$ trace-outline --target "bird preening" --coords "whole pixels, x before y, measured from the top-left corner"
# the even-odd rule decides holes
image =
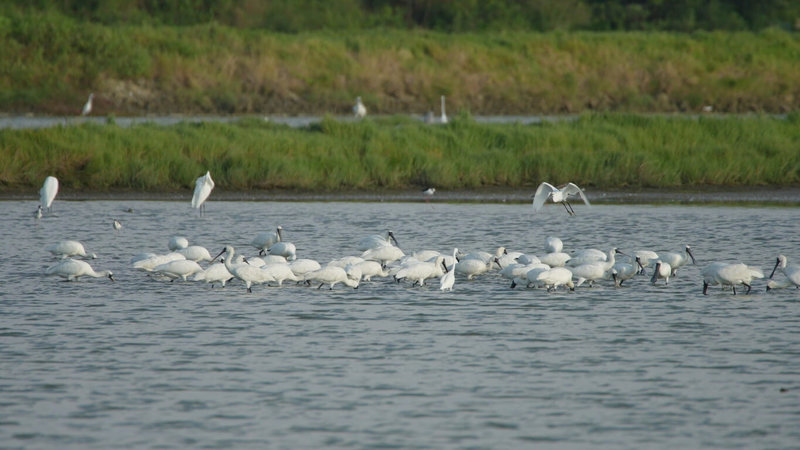
[[[192,208],[200,210],[200,214],[203,215],[205,209],[204,204],[215,186],[215,184],[210,175],[210,170],[205,175],[197,178],[194,192],[191,204]]]
[[[564,207],[569,215],[576,215],[568,200],[569,196],[578,195],[582,199],[587,206],[591,206],[584,192],[575,184],[571,182],[558,187],[558,188],[546,182],[542,182],[539,186],[533,196],[533,210],[539,212],[548,198],[554,203],[561,203]]]

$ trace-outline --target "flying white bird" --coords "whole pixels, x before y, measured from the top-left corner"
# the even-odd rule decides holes
[[[197,178],[194,192],[191,204],[194,209],[201,209],[201,215],[204,210],[203,204],[207,199],[215,186],[215,184],[210,175],[210,170],[205,175]]]
[[[571,215],[576,215],[568,201],[569,196],[579,195],[587,206],[591,206],[585,194],[578,186],[571,182],[557,188],[547,182],[543,182],[539,186],[533,196],[533,208],[536,212],[540,211],[547,199],[550,198],[553,203],[562,203],[567,211]]]

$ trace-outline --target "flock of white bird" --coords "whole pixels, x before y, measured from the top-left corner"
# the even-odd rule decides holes
[[[481,251],[461,252],[457,248],[447,255],[431,249],[408,254],[401,249],[393,232],[367,236],[354,244],[354,254],[321,263],[311,258],[298,258],[296,245],[284,240],[283,227],[277,226],[274,232],[262,232],[253,237],[250,246],[259,254],[250,256],[227,245],[214,257],[204,246],[190,245],[185,237],[174,237],[168,242],[168,253],[142,253],[129,260],[132,268],[163,279],[189,281],[204,281],[214,287],[238,279],[250,293],[254,285],[281,286],[285,281],[333,289],[339,283],[356,289],[360,283],[383,277],[393,282],[424,286],[437,279],[441,291],[453,290],[456,279],[474,280],[494,271],[508,281],[511,287],[542,288],[552,291],[562,288],[572,290],[583,285],[607,282],[619,287],[632,278],[648,273],[650,284],[669,283],[682,266],[696,263],[690,245],[678,252],[657,252],[642,250],[626,253],[616,248],[605,251],[586,249],[566,253],[561,238],[547,237],[543,251],[538,256],[500,247],[491,253]],[[45,273],[72,281],[87,277],[114,279],[111,270],[96,271],[83,259],[94,259],[97,255],[87,252],[80,242],[67,239],[46,248],[59,262],[46,269]],[[702,270],[703,293],[707,294],[709,286],[730,287],[735,295],[737,287],[744,286],[749,294],[753,280],[766,277],[760,269],[740,263],[713,262]],[[575,213],[566,201],[569,195],[579,195],[588,206],[588,201],[580,189],[572,183],[559,189],[543,182],[534,196],[534,208],[541,208],[545,198],[564,205],[570,215]],[[779,255],[766,288],[800,287],[800,266],[790,265],[785,255]],[[191,207],[201,210],[214,185],[209,172],[197,180]],[[36,213],[51,209],[58,185],[56,178],[48,177],[41,191],[41,203]],[[786,276],[782,282],[772,279],[779,270]],[[120,231],[122,224],[114,219],[113,228]]]

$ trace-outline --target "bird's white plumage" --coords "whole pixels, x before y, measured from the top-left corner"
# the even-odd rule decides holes
[[[50,210],[52,206],[53,201],[57,194],[59,189],[59,184],[58,179],[52,176],[48,176],[45,180],[41,189],[40,190],[40,200],[41,206],[45,209]]]
[[[191,204],[192,208],[199,209],[208,198],[215,185],[215,184],[210,175],[210,170],[205,175],[197,178],[195,185],[195,188]]]
[[[90,92],[90,94],[87,101],[84,105],[82,109],[81,116],[85,116],[92,112],[94,94]]]
[[[354,115],[358,118],[362,118],[366,116],[367,112],[367,110],[362,101],[361,97],[360,96],[356,98],[356,103],[353,107],[353,111]]]
[[[59,276],[69,281],[77,281],[80,277],[87,276],[96,278],[107,277],[113,281],[113,273],[109,270],[97,272],[86,262],[69,258],[67,258],[54,265],[47,268],[45,272],[46,275]]]
[[[441,97],[441,111],[440,122],[444,124],[448,123],[448,120],[445,109],[445,97],[443,94]]]
[[[568,197],[578,195],[587,206],[591,206],[585,194],[581,188],[571,182],[558,188],[546,182],[542,182],[537,189],[533,197],[533,210],[539,212],[548,198],[554,203],[564,203],[566,208],[568,204]],[[574,214],[569,207],[568,212]]]

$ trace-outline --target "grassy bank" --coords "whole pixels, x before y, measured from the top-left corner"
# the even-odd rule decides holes
[[[721,112],[789,112],[800,108],[800,34],[771,29],[759,32],[697,32],[693,33],[593,32],[497,32],[453,34],[427,31],[367,30],[348,32],[308,32],[289,35],[211,25],[182,27],[139,25],[108,26],[82,22],[50,12],[37,15],[0,16],[0,57],[6,70],[0,71],[0,110],[15,113],[29,112],[58,115],[77,115],[89,92],[95,92],[95,115],[138,115],[146,113],[196,113],[337,114],[349,112],[356,95],[362,96],[371,113],[421,113],[438,108],[439,95],[447,95],[450,111],[467,110],[475,114],[515,114],[578,113],[586,111],[650,112],[699,111],[706,104]]]
[[[427,125],[404,116],[344,123],[329,118],[309,127],[297,129],[253,119],[230,123],[185,123],[173,126],[139,125],[131,128],[91,124],[30,130],[0,130],[0,190],[36,190],[48,174],[57,176],[65,188],[101,191],[119,189],[156,192],[192,188],[195,178],[210,170],[220,188],[231,190],[272,189],[320,191],[394,189],[434,186],[444,189],[472,189],[486,187],[532,187],[544,180],[556,183],[571,181],[596,188],[697,187],[800,185],[800,115],[794,113],[784,120],[770,117],[681,117],[626,115],[582,115],[576,120],[528,125],[512,124],[477,124],[464,114],[445,125]]]

